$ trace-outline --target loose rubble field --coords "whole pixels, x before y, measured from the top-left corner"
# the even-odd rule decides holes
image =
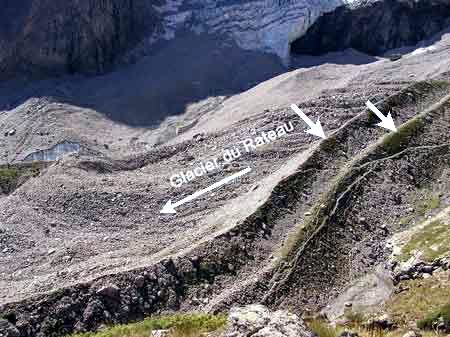
[[[324,307],[350,283],[388,260],[391,250],[386,243],[393,233],[405,230],[420,219],[449,204],[450,128],[448,36],[444,34],[432,52],[409,54],[396,62],[382,58],[372,63],[354,65],[326,64],[292,70],[240,94],[192,112],[188,119],[199,119],[190,129],[149,150],[139,144],[162,130],[149,131],[114,123],[97,113],[89,121],[84,117],[92,111],[48,98],[29,101],[15,108],[15,114],[23,119],[24,127],[17,126],[15,135],[5,135],[1,142],[17,151],[17,161],[32,150],[30,135],[24,130],[38,130],[44,121],[57,116],[59,135],[48,142],[49,148],[64,139],[80,143],[83,151],[39,167],[39,174],[28,175],[11,189],[1,189],[0,208],[0,312],[26,336],[51,336],[97,328],[100,324],[119,323],[170,310],[202,310],[216,312],[237,304],[262,302],[271,307],[295,305],[313,311]],[[236,161],[175,188],[170,185],[170,176],[218,156],[225,149],[237,146],[243,140],[274,129],[291,120],[294,131],[251,152],[246,152]],[[237,181],[177,209],[177,216],[158,213],[167,200],[176,201],[247,167],[253,171]],[[319,117],[329,138],[321,142],[304,132],[305,126],[288,107],[297,103],[313,121]],[[400,129],[395,135],[376,127],[376,118],[363,107],[368,98],[384,112],[390,111]],[[418,207],[416,200],[426,201],[429,195],[439,195],[439,205]],[[12,123],[11,112],[0,115],[0,123]],[[342,58],[352,51],[334,55]]]

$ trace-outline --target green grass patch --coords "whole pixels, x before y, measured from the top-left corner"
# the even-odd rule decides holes
[[[430,211],[439,208],[441,204],[441,201],[439,196],[432,195],[428,195],[425,199],[418,202],[417,203],[417,207],[416,205],[418,215],[423,216],[424,216]]]
[[[352,326],[353,327],[360,327],[367,319],[366,315],[363,313],[355,311],[350,309],[351,310],[347,310],[344,315],[347,320],[348,320],[348,325]]]
[[[181,315],[181,314],[146,319],[141,322],[114,326],[110,327],[98,332],[77,334],[71,335],[66,337],[149,337],[153,330],[170,330],[170,337],[197,337],[203,333],[215,331],[224,327],[227,319],[225,315],[190,314]]]
[[[408,215],[400,219],[399,224],[400,226],[404,227],[410,224],[414,220],[415,216],[411,214],[409,215]]]
[[[281,248],[277,255],[284,260],[286,260],[292,252],[293,252],[299,247],[301,243],[305,241],[307,234],[307,229],[312,226],[312,221],[307,220],[304,226],[298,224],[291,233],[289,233]]]
[[[424,228],[413,234],[410,240],[402,249],[402,254],[397,258],[401,261],[406,261],[413,255],[414,251],[422,251],[424,260],[431,262],[443,255],[450,252],[450,225],[440,220],[435,220],[426,225]]]
[[[19,170],[14,168],[13,168],[3,167],[5,168],[0,168],[0,190],[5,194],[9,193],[13,190],[14,190],[17,185],[19,176]]]
[[[342,329],[338,327],[334,327],[330,326],[326,321],[316,319],[308,323],[309,328],[314,332],[317,337],[337,337],[341,334]]]
[[[417,321],[422,320],[439,310],[448,303],[450,295],[450,273],[446,272],[438,276],[434,276],[428,279],[418,279],[403,282],[404,288],[408,288],[408,290],[395,294],[385,303],[384,308],[400,326],[408,326],[415,325]]]
[[[423,319],[418,321],[416,326],[420,329],[425,329],[429,330],[433,329],[433,323],[434,323],[441,319],[444,323],[449,324],[450,324],[450,302],[445,305],[439,309],[429,314]]]
[[[321,197],[309,210],[310,215],[305,217],[303,224],[298,224],[291,233],[289,233],[285,241],[278,254],[283,260],[289,259],[297,250],[316,230],[324,221],[328,221],[328,218],[335,204],[336,196],[343,190],[344,190],[349,182],[355,174],[349,174],[346,172],[341,172],[336,176],[332,185],[332,189],[322,195]]]
[[[44,165],[40,163],[33,163],[31,164],[21,164],[4,166],[0,166],[0,194],[10,194],[17,188],[27,180],[32,177],[38,176],[40,172]]]
[[[391,155],[399,152],[405,148],[409,143],[410,138],[417,134],[421,128],[422,128],[426,125],[422,116],[417,116],[399,127],[397,132],[387,134],[384,139],[382,145],[385,152]]]

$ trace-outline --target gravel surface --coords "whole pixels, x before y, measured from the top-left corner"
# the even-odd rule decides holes
[[[51,97],[30,100],[0,115],[0,124],[7,129],[16,128],[16,135],[1,136],[1,148],[14,149],[16,156],[9,153],[7,159],[18,159],[47,141],[49,147],[64,139],[79,142],[83,148],[82,152],[58,160],[10,194],[0,197],[0,304],[16,302],[40,294],[39,299],[54,309],[39,311],[44,316],[54,310],[56,291],[49,297],[44,294],[67,286],[72,297],[80,299],[79,312],[90,300],[86,289],[92,285],[98,296],[117,294],[114,287],[99,291],[97,281],[113,280],[132,298],[125,284],[136,281],[136,273],[160,262],[175,280],[168,278],[167,284],[175,284],[174,294],[157,293],[165,308],[219,310],[231,302],[263,300],[272,305],[289,304],[303,292],[293,294],[285,289],[291,285],[311,282],[313,296],[309,304],[312,308],[326,303],[324,289],[334,295],[347,281],[343,268],[336,284],[330,283],[320,291],[322,274],[311,277],[314,248],[299,259],[288,250],[292,268],[278,265],[282,256],[280,252],[287,236],[311,216],[310,209],[336,185],[335,178],[348,168],[354,158],[362,158],[386,132],[374,126],[375,122],[363,108],[367,98],[377,103],[393,96],[389,104],[399,126],[444,97],[449,92],[445,84],[420,88],[407,100],[408,91],[401,91],[417,82],[433,79],[448,79],[450,36],[444,34],[431,51],[408,54],[398,61],[379,59],[369,63],[351,64],[356,53],[348,51],[329,56],[324,64],[302,68],[300,59],[297,68],[229,98],[200,102],[189,113],[188,120],[199,119],[192,128],[146,151],[145,139],[161,133],[161,129],[150,130],[118,123],[97,112]],[[172,174],[194,167],[202,161],[217,157],[225,149],[239,144],[242,140],[273,129],[291,120],[295,131],[251,153],[245,153],[234,163],[175,189],[168,182]],[[362,200],[351,203],[353,217],[338,213],[339,223],[344,228],[356,218],[368,217],[360,207],[375,209],[378,201],[408,191],[412,192],[421,185],[395,183],[399,172],[404,172],[403,164],[422,169],[419,159],[431,161],[435,153],[425,152],[405,161],[385,164],[381,170],[391,173],[391,180],[380,183],[381,175],[376,175],[367,187],[373,187],[372,192],[364,190],[354,197]],[[177,201],[247,166],[253,171],[239,180],[177,209],[177,216],[158,213],[167,200]],[[325,131],[340,144],[331,153],[323,149],[330,143],[319,141],[304,132],[305,126],[288,107],[295,102],[315,121],[319,116]],[[426,138],[410,140],[417,146],[437,146],[436,141],[448,142],[448,108],[437,119],[438,132],[422,131]],[[191,288],[181,274],[182,266],[168,262],[184,256],[195,262],[200,255],[205,263],[204,271],[188,277],[201,280]],[[378,252],[372,257],[365,257],[352,268],[359,274],[383,259],[384,253],[377,250],[378,244],[363,251],[362,255]],[[337,250],[328,250],[330,260],[341,249],[348,254],[349,237],[341,233],[343,240],[336,243]],[[380,210],[384,215],[370,225],[373,229],[391,215],[387,201]],[[32,301],[19,304],[18,312],[38,310]],[[118,322],[135,317],[123,308]],[[449,154],[442,154],[443,161],[439,167],[439,179],[445,178],[442,168]],[[51,137],[36,135],[44,127],[51,130]],[[384,240],[384,230],[376,229],[374,233]],[[143,312],[159,310],[156,304]],[[362,224],[354,235],[362,235]],[[164,289],[165,282],[158,282],[160,289]],[[14,308],[13,303],[2,309]]]

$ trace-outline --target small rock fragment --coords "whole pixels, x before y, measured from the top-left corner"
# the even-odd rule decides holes
[[[11,129],[5,133],[5,136],[11,136],[15,135],[16,131],[16,129]]]
[[[142,287],[145,283],[145,278],[142,276],[140,275],[136,277],[134,283],[135,281],[136,286],[138,287]]]
[[[358,333],[350,331],[344,331],[338,336],[341,337],[359,337]]]
[[[21,335],[18,329],[12,324],[7,320],[3,319],[0,318],[0,336],[3,337],[20,337]]]
[[[232,308],[228,320],[228,326],[222,337],[304,337],[308,337],[312,335],[310,331],[308,331],[301,318],[286,311],[281,311],[272,312],[267,308],[261,305],[249,305],[242,308]]]
[[[419,333],[414,331],[410,331],[408,332],[401,337],[421,337],[423,336]]]
[[[169,332],[171,331],[168,330],[154,330],[153,332],[152,330],[150,337],[167,337],[169,336]]]

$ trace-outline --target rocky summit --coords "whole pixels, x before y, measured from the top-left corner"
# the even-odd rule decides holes
[[[373,337],[376,333],[394,336],[431,336],[450,333],[450,2],[446,0],[379,0],[375,1],[323,0],[136,0],[4,1],[0,18],[0,337],[308,337]]]

